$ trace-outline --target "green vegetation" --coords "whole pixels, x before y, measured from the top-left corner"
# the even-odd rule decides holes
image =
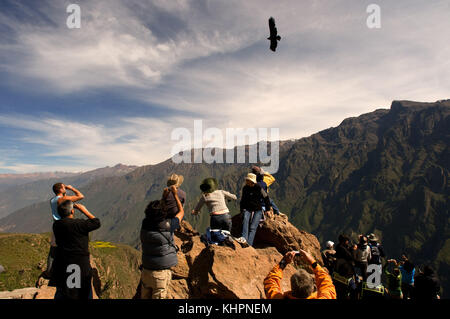
[[[13,234],[0,234],[0,264],[5,267],[5,272],[0,274],[0,291],[17,289],[27,287],[33,287],[38,277],[46,266],[46,260],[49,249],[50,241],[50,234],[39,235],[25,234],[21,235]]]
[[[91,258],[97,272],[94,273],[94,284],[97,292],[100,292],[100,297],[105,299],[130,298],[134,296],[139,281],[140,275],[139,267],[141,260],[141,256],[140,252],[128,246],[120,244],[112,244],[108,242],[94,242],[90,244]],[[26,287],[34,287],[39,276],[46,267],[46,261],[50,245],[50,234],[0,234],[0,256],[1,264],[5,267],[6,271],[0,275],[0,291],[18,289]]]

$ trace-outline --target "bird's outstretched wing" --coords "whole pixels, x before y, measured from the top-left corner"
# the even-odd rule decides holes
[[[275,19],[272,17],[269,18],[269,23],[270,37],[272,38],[276,38],[277,34],[277,29],[275,23]]]

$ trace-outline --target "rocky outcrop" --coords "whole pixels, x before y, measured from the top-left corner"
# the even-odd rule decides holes
[[[255,247],[268,246],[273,246],[283,255],[289,251],[302,249],[311,253],[320,264],[323,264],[320,251],[320,244],[317,238],[313,235],[304,231],[300,230],[289,222],[286,215],[276,215],[272,218],[268,218],[259,228],[255,237]]]
[[[287,218],[278,216],[266,221],[258,230],[255,247],[243,247],[234,240],[230,246],[223,246],[211,245],[207,247],[200,239],[199,235],[185,220],[182,224],[182,228],[175,233],[175,243],[181,249],[178,253],[178,265],[173,268],[173,279],[171,283],[168,298],[175,299],[202,299],[207,298],[222,299],[257,299],[264,298],[263,280],[274,266],[280,261],[284,253],[290,250],[304,249],[310,252],[321,262],[320,253],[320,246],[316,238],[312,235],[298,230],[288,222]],[[290,289],[290,277],[296,270],[295,266],[290,265],[285,269],[282,286],[285,291]],[[239,224],[238,216],[234,218],[233,224]]]
[[[18,290],[8,291],[4,291],[0,292],[0,299],[34,299],[34,297],[38,294],[39,290],[38,288],[34,288],[30,287],[31,288],[16,289]]]
[[[168,299],[257,299],[264,298],[263,280],[274,266],[280,261],[284,253],[290,250],[304,249],[315,255],[320,262],[320,249],[317,239],[312,235],[298,230],[283,217],[277,216],[272,219],[268,219],[258,230],[255,242],[255,247],[243,247],[235,241],[226,246],[211,245],[207,247],[200,239],[200,234],[194,230],[188,222],[183,221],[181,229],[175,232],[175,243],[180,249],[178,253],[178,265],[172,269],[173,277],[169,289]],[[91,242],[91,265],[93,269],[93,284],[94,298],[114,299],[119,298],[129,299],[133,297],[139,282],[140,273],[139,266],[141,257],[139,252],[129,247],[114,244],[106,245]],[[27,288],[23,290],[0,293],[0,298],[33,299],[53,299],[56,288],[48,286],[48,281],[41,278],[37,283],[37,288]],[[290,289],[290,277],[296,270],[297,265],[289,265],[284,271],[284,277],[282,281],[282,288],[286,291]],[[48,249],[48,245],[43,245],[42,251],[44,256]],[[239,224],[239,215],[233,222],[237,228]],[[41,261],[38,269],[42,269],[44,265]]]
[[[302,249],[311,253],[321,265],[323,263],[320,251],[320,244],[317,238],[313,235],[304,231],[301,231],[289,222],[287,216],[283,214],[284,215],[276,215],[271,218],[266,217],[264,223],[260,224],[257,231],[254,242],[255,248],[274,247],[283,255],[289,251]],[[242,232],[242,215],[239,214],[233,217],[233,228],[232,232],[235,237],[240,237]]]

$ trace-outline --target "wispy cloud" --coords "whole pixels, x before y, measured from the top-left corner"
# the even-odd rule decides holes
[[[72,165],[63,166],[52,164],[52,159],[68,158],[72,163],[82,163],[82,166],[76,166],[77,170],[85,170],[120,163],[134,165],[143,165],[168,159],[161,154],[170,154],[170,134],[166,133],[170,130],[171,124],[158,119],[142,118],[126,118],[113,127],[101,125],[89,125],[77,122],[53,118],[41,119],[18,119],[12,116],[0,116],[0,125],[29,131],[25,136],[16,138],[18,143],[34,144],[39,145],[47,151],[40,152],[39,157],[46,159],[47,164],[40,165],[32,164],[6,164],[4,160],[0,168],[17,171],[22,170],[28,172],[38,169],[47,171],[62,170],[74,170]]]
[[[36,95],[73,97],[92,94],[100,90],[123,95],[129,100],[131,110],[133,101],[149,105],[149,110],[118,119],[105,111],[105,105],[101,105],[104,119],[97,122],[73,117],[77,110],[67,110],[67,114],[56,113],[44,106],[39,106],[43,111],[36,118],[16,110],[0,116],[0,127],[15,129],[26,133],[5,137],[19,144],[41,146],[39,164],[22,163],[20,156],[0,155],[1,168],[34,169],[33,165],[52,165],[50,159],[67,159],[67,167],[96,167],[120,162],[140,165],[153,163],[170,157],[170,132],[177,127],[192,127],[194,119],[203,119],[208,127],[278,127],[281,139],[298,138],[338,124],[345,118],[388,106],[393,99],[405,99],[431,101],[448,97],[450,82],[450,44],[446,30],[450,29],[448,1],[377,1],[382,10],[382,29],[372,31],[366,27],[366,7],[372,1],[250,1],[164,0],[134,1],[109,0],[105,1],[79,1],[82,11],[82,29],[69,31],[66,26],[65,2],[43,2],[38,6],[17,3],[14,10],[22,15],[1,10],[1,33],[9,35],[0,42],[0,71],[7,80],[3,84],[19,91],[33,91]],[[267,33],[267,17],[275,16],[282,38],[278,52],[274,54],[268,50]],[[100,108],[99,101],[87,106],[95,114]],[[152,113],[150,106],[162,107],[163,113]],[[18,153],[26,154],[25,146]]]

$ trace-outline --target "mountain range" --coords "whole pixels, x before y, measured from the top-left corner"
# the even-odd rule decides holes
[[[113,167],[106,167],[80,173],[46,173],[24,174],[8,174],[0,175],[0,186],[5,186],[0,189],[0,218],[4,217],[20,209],[33,204],[41,202],[45,199],[48,201],[52,196],[51,189],[52,185],[63,180],[68,185],[72,184],[78,187],[82,187],[99,179],[112,176],[122,176],[134,170],[138,166],[127,166],[122,164],[118,164]]]
[[[449,182],[450,160],[450,99],[431,103],[404,101],[394,101],[389,109],[380,109],[357,117],[345,119],[338,127],[326,129],[311,136],[293,141],[280,142],[279,171],[273,175],[277,181],[270,188],[270,193],[280,209],[296,227],[316,235],[322,243],[327,240],[336,241],[339,234],[346,233],[355,239],[359,233],[375,233],[380,237],[389,258],[399,258],[404,252],[417,264],[431,263],[437,270],[445,291],[450,291],[450,186]],[[185,179],[182,188],[187,192],[186,217],[197,230],[204,231],[210,220],[205,211],[197,218],[189,214],[200,196],[199,186],[202,179],[209,176],[217,177],[222,188],[239,195],[251,164],[175,164],[170,159],[159,164],[140,167],[125,175],[101,178],[80,188],[86,196],[84,204],[102,220],[102,228],[95,233],[96,239],[125,243],[137,247],[139,243],[139,230],[146,204],[151,200],[159,198],[168,176],[173,173],[182,174]],[[0,231],[42,233],[51,229],[51,220],[48,201],[25,207],[0,220]],[[238,214],[238,202],[229,205],[233,215]]]
[[[64,172],[39,172],[37,173],[33,173],[15,174],[9,173],[11,174],[0,174],[0,192],[8,188],[29,183],[40,180],[55,178],[64,178],[72,176],[78,173]]]

